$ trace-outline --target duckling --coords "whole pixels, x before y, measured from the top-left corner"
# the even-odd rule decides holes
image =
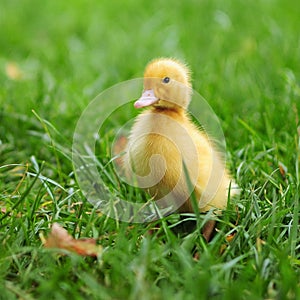
[[[194,212],[190,194],[194,193],[199,211],[206,212],[212,208],[221,210],[225,208],[227,203],[229,187],[234,185],[231,177],[225,167],[224,161],[204,131],[199,129],[192,121],[187,111],[192,95],[192,89],[190,71],[186,65],[177,60],[168,58],[160,58],[152,60],[146,67],[144,73],[144,90],[141,97],[134,103],[134,107],[138,109],[148,107],[142,113],[138,115],[131,130],[124,160],[124,166],[127,174],[134,174],[139,186],[148,191],[155,200],[159,207],[171,206],[173,211],[184,212]]]

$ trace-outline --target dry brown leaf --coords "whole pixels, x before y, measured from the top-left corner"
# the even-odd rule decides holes
[[[236,234],[237,233],[233,233],[228,235],[227,235],[225,239],[226,239],[227,242],[231,242],[235,236]]]
[[[113,154],[116,158],[115,157],[115,162],[118,167],[121,167],[123,163],[123,161],[122,157],[118,157],[125,149],[128,141],[126,136],[122,135],[118,137],[118,138],[114,144],[113,149]]]
[[[18,80],[22,79],[23,75],[22,71],[21,70],[18,65],[14,62],[8,62],[5,69],[7,77],[13,80]]]
[[[228,235],[225,237],[226,243],[227,244],[222,244],[220,248],[220,254],[223,254],[227,248],[229,243],[233,240],[236,235],[236,231],[235,233],[232,233]]]
[[[284,178],[286,177],[287,169],[287,168],[283,163],[279,162],[278,167],[279,165],[279,170],[282,177]]]
[[[97,245],[95,239],[89,238],[79,239],[75,239],[62,227],[58,223],[54,223],[52,226],[51,231],[47,239],[42,239],[45,248],[54,248],[67,250],[78,254],[84,256],[91,256],[96,257],[101,254],[103,249],[101,245]]]

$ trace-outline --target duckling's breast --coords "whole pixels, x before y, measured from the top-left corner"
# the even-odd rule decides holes
[[[129,141],[128,154],[128,158],[132,169],[138,177],[146,177],[149,183],[148,189],[152,195],[161,197],[176,187],[178,193],[187,194],[186,177],[183,168],[183,162],[187,167],[188,175],[192,181],[197,182],[200,164],[197,148],[197,141],[194,140],[189,127],[189,120],[184,116],[171,112],[172,113],[163,111],[159,112],[147,111],[138,116],[135,124],[132,129]]]

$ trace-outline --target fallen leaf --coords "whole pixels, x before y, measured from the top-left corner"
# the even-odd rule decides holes
[[[118,167],[121,167],[123,164],[123,159],[121,156],[122,153],[125,149],[128,141],[126,136],[122,135],[120,136],[119,136],[113,146],[113,154],[115,158],[115,162]]]
[[[18,65],[14,62],[8,62],[5,69],[7,77],[13,80],[18,80],[22,79],[23,75],[22,71],[21,70]]]
[[[120,135],[114,144],[114,152],[115,154],[119,154],[120,152],[124,151],[124,150],[126,147],[128,141],[126,136],[124,135]]]
[[[231,242],[235,236],[236,234],[237,233],[233,233],[228,235],[227,235],[225,239],[226,239],[227,242]]]
[[[219,251],[220,251],[220,254],[223,254],[227,248],[229,243],[233,240],[236,235],[236,232],[229,234],[225,237],[226,243],[227,244],[222,244]]]
[[[96,257],[101,254],[103,249],[101,245],[97,245],[95,239],[89,238],[75,239],[62,227],[57,223],[52,224],[51,232],[46,240],[42,235],[41,238],[45,248],[54,248],[67,250],[71,252],[76,253],[83,256],[89,256]]]
[[[282,177],[285,178],[287,171],[287,167],[281,162],[279,162],[278,167],[279,165],[279,170]]]

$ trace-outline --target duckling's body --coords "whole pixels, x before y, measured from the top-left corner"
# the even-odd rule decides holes
[[[200,212],[205,212],[212,208],[224,209],[227,205],[228,191],[231,179],[226,170],[221,155],[217,152],[204,132],[199,130],[190,119],[186,112],[191,96],[191,87],[188,69],[179,62],[171,59],[160,59],[150,62],[145,71],[144,94],[135,104],[136,108],[151,106],[137,117],[131,131],[128,143],[127,152],[124,159],[125,168],[128,174],[132,170],[137,176],[139,183],[157,200],[165,198],[167,205],[172,204],[179,212],[193,212],[190,194],[194,191]],[[191,180],[192,190],[186,183]]]

